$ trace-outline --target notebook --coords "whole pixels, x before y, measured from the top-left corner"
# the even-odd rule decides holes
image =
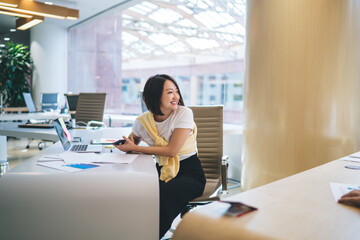
[[[71,136],[68,130],[67,129],[63,119],[62,118],[58,118],[58,119],[53,120],[53,124],[65,151],[84,152],[101,152],[102,150],[102,146],[96,145],[80,144],[72,145],[71,142]]]

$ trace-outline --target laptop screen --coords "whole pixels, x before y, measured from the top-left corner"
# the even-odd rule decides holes
[[[69,149],[71,145],[70,140],[71,142],[71,138],[70,134],[66,128],[66,126],[63,119],[62,118],[58,118],[53,121],[53,124],[59,138],[62,144],[64,149],[67,150]]]
[[[29,113],[33,113],[36,112],[36,109],[32,98],[30,93],[27,93],[23,92],[23,96],[25,101],[26,106],[28,109]]]

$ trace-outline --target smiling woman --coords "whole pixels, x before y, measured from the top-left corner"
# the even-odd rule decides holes
[[[184,107],[184,102],[176,82],[173,78],[167,75],[157,75],[150,78],[145,86],[143,94],[143,99],[148,109],[156,116],[164,116],[164,111],[167,113],[173,110],[177,110],[178,104]],[[161,98],[160,99],[153,96],[159,96],[159,90],[163,89],[160,94]],[[166,79],[162,81],[159,81],[159,78]],[[167,115],[165,119],[169,116]]]
[[[132,132],[128,137],[122,136],[127,141],[119,146],[115,146],[120,150],[125,152],[134,151],[152,155],[156,155],[157,162],[156,166],[159,174],[160,200],[160,238],[167,232],[176,216],[177,216],[190,200],[202,195],[206,181],[200,161],[197,156],[196,141],[197,130],[194,122],[192,110],[184,106],[184,102],[182,96],[175,79],[165,74],[151,76],[145,84],[143,95],[143,99],[149,111],[144,113],[138,117],[134,124]],[[149,146],[138,146],[142,138]]]

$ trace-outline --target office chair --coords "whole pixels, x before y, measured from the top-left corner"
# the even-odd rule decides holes
[[[104,109],[105,107],[106,93],[80,93],[79,96],[77,105],[76,110],[75,119],[77,123],[82,123],[86,125],[91,121],[95,121],[102,122],[103,120]]]
[[[75,117],[77,104],[78,102],[79,94],[64,94],[64,95],[66,98],[66,105],[71,117],[71,119],[74,119]]]
[[[215,106],[191,106],[194,116],[194,120],[197,126],[198,133],[197,134],[197,139],[198,155],[205,173],[206,181],[205,189],[203,195],[191,201],[183,211],[181,215],[182,216],[192,208],[198,205],[203,205],[208,203],[211,201],[215,201],[220,200],[220,194],[227,194],[227,173],[228,157],[223,155],[223,105],[217,105]]]
[[[57,93],[41,93],[41,111],[51,111],[58,110],[59,108],[59,103],[58,105],[59,99],[59,94]]]
[[[42,103],[41,104],[42,111],[52,111],[57,109],[58,107],[58,93],[42,93],[41,96]],[[29,113],[34,113],[36,112],[36,108],[32,98],[31,93],[29,93],[23,92],[23,95],[25,102],[27,108]],[[41,150],[46,146],[46,141],[41,139],[38,143],[38,149]],[[29,149],[31,144],[35,139],[30,138],[26,146],[26,149]]]

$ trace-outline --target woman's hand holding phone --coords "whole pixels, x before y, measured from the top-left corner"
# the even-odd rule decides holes
[[[123,139],[120,139],[116,141],[112,144],[115,145],[121,145],[125,143],[127,141]]]
[[[123,139],[118,140],[112,144],[116,147],[116,148],[124,152],[127,152],[134,151],[136,146],[132,137],[126,138],[128,137],[123,136]]]

